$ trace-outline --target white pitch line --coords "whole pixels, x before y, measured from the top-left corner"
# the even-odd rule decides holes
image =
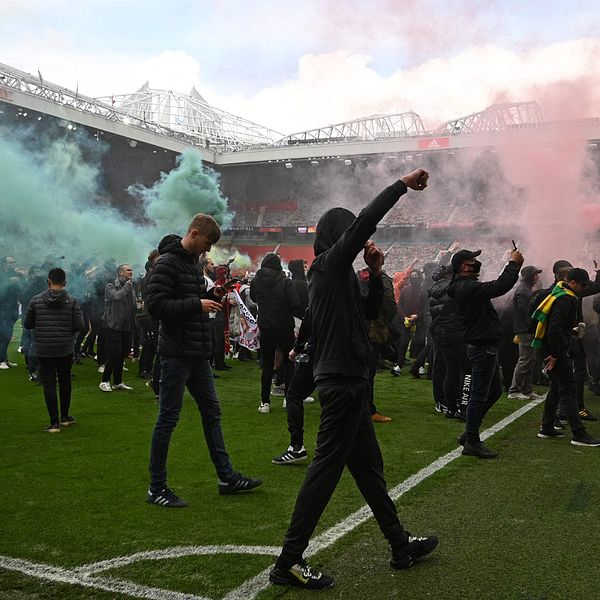
[[[373,516],[369,506],[365,505],[340,522],[313,539],[305,552],[305,556],[309,557],[327,548]],[[389,491],[390,496],[395,502],[404,494],[460,456],[463,448],[458,447],[419,471]],[[268,574],[272,568],[268,568],[226,595],[222,600],[252,600],[259,593],[268,587]],[[487,439],[507,426],[545,400],[539,399],[530,402],[489,428],[481,434],[481,439]]]
[[[150,600],[211,600],[210,598],[140,585],[131,582],[113,578],[90,578],[73,571],[45,564],[40,564],[29,561],[4,556],[0,556],[0,568],[18,572],[33,577],[59,583],[64,583],[97,589]]]
[[[94,588],[149,600],[211,600],[210,598],[136,584],[132,582],[110,577],[90,577],[95,573],[145,560],[161,560],[192,555],[225,554],[256,554],[277,556],[282,548],[270,546],[185,546],[153,551],[142,551],[129,556],[119,557],[85,565],[70,570],[58,567],[0,555],[0,568],[19,572],[26,575],[55,582]],[[364,506],[345,519],[316,537],[309,545],[305,554],[308,558],[328,547],[373,516],[368,506]],[[394,501],[461,455],[461,448],[459,447],[436,460],[392,489],[389,493]],[[222,600],[251,600],[269,585],[268,576],[271,566],[227,594]],[[485,431],[481,436],[484,440],[501,430],[544,400],[543,399],[532,401]]]
[[[266,555],[277,556],[281,552],[281,547],[267,546],[247,546],[225,545],[221,546],[214,545],[210,546],[187,546],[173,547],[160,550],[138,552],[132,555],[119,557],[76,567],[73,572],[89,576],[93,574],[146,560],[160,560],[177,558],[195,555],[238,554]]]

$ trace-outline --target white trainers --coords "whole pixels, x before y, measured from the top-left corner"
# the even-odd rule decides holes
[[[129,370],[125,365],[125,363],[122,370],[125,371],[129,371]]]
[[[99,389],[104,392],[112,392],[112,390],[111,386],[109,382],[101,382],[99,385]]]
[[[535,393],[537,392],[532,392],[529,397],[532,400],[545,400],[547,395],[547,393],[542,395]]]
[[[287,407],[287,403],[286,398],[284,398],[282,404],[282,408],[286,408]]]
[[[127,390],[129,391],[134,389],[130,386],[129,386],[122,382],[122,383],[115,385],[112,386],[112,389],[115,390]]]
[[[422,376],[426,374],[426,370],[425,367],[419,367],[418,373]]]
[[[314,398],[315,397],[308,396],[302,401],[306,404],[307,403],[313,403],[315,401]]]
[[[270,404],[268,403],[261,403],[258,409],[258,411],[264,414],[270,413]]]
[[[5,370],[10,368],[6,361],[2,361],[1,363],[0,361],[0,369],[1,369]]]
[[[509,399],[525,400],[529,400],[530,398],[529,396],[524,394],[520,392],[517,392],[513,393],[509,393],[508,396]]]
[[[104,373],[105,369],[105,365],[100,365],[97,370],[98,373]]]

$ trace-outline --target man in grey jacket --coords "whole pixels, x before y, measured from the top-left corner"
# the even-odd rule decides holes
[[[110,392],[114,389],[123,390],[133,389],[122,382],[123,362],[131,349],[132,334],[135,329],[136,298],[134,289],[132,284],[133,270],[129,264],[123,264],[118,267],[116,280],[107,284],[105,288],[105,308],[102,320],[104,330],[106,347],[108,357],[99,387],[104,392]],[[112,375],[113,379],[113,386],[109,383]]]
[[[48,290],[33,297],[28,307],[24,321],[25,329],[35,329],[36,341],[36,354],[38,362],[39,378],[43,385],[45,401],[50,419],[50,425],[44,430],[49,433],[61,432],[61,427],[72,425],[76,420],[69,414],[71,397],[71,370],[73,355],[74,334],[83,328],[84,322],[79,302],[65,291],[66,279],[65,271],[55,267],[48,272]],[[60,420],[59,415],[56,387],[57,379],[60,397]]]

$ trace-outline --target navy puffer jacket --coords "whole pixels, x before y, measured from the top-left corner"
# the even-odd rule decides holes
[[[207,292],[205,279],[200,268],[198,258],[185,250],[181,244],[181,236],[170,234],[161,240],[158,249],[161,255],[156,264],[148,285],[145,303],[147,309],[151,316],[160,321],[158,351],[160,356],[190,359],[209,360],[212,353],[211,338],[208,313],[202,311],[201,299],[217,300],[212,293]]]

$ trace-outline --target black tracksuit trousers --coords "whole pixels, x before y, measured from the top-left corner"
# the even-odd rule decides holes
[[[306,477],[300,489],[281,555],[277,561],[279,566],[287,568],[300,561],[312,534],[340,479],[343,469],[347,466],[363,496],[372,510],[382,532],[393,547],[406,544],[407,534],[398,519],[396,508],[388,493],[383,473],[383,460],[370,416],[368,404],[369,385],[366,380],[351,380],[346,379],[321,381],[316,384],[322,409],[315,456],[308,469]]]
[[[313,376],[313,363],[311,359],[308,363],[295,363],[293,369],[293,375],[289,386],[286,393],[286,403],[288,430],[290,433],[290,445],[298,452],[303,446],[304,406],[303,401],[315,390],[315,384]]]

